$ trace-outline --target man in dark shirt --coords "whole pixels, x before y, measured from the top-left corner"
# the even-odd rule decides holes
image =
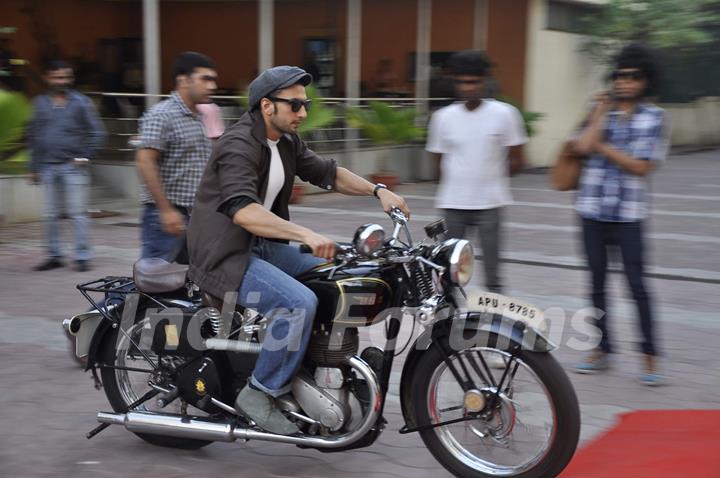
[[[281,434],[293,434],[299,429],[275,407],[274,399],[289,392],[291,380],[300,366],[309,341],[318,300],[312,291],[295,279],[302,272],[335,255],[335,243],[322,235],[289,221],[288,204],[295,175],[325,189],[351,195],[376,195],[385,211],[397,207],[410,214],[404,200],[380,184],[375,185],[336,164],[334,160],[320,158],[297,137],[298,128],[307,115],[308,102],[305,88],[312,80],[312,76],[298,67],[280,66],[265,71],[250,84],[249,111],[219,139],[200,183],[188,230],[188,245],[190,256],[189,276],[203,291],[217,298],[224,298],[226,293],[236,293],[238,304],[255,309],[271,321],[269,328],[249,384],[239,393],[234,406],[265,430]],[[288,240],[309,245],[314,254],[301,254],[298,247],[287,245]]]
[[[87,215],[88,188],[90,177],[88,163],[105,139],[106,132],[90,99],[72,88],[74,77],[72,68],[63,61],[53,61],[48,64],[45,74],[45,80],[49,88],[47,93],[36,97],[33,103],[33,117],[29,126],[29,144],[31,151],[31,181],[36,184],[42,182],[44,187],[49,259],[34,268],[39,272],[63,266],[59,239],[58,210],[56,188],[63,185],[66,208],[74,223],[76,270],[88,271],[91,252],[88,240],[88,229],[89,223]]]

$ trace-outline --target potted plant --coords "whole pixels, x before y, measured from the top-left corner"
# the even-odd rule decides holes
[[[0,174],[22,174],[27,173],[27,152],[22,141],[24,134],[25,126],[31,115],[31,107],[29,103],[21,94],[0,91]]]
[[[397,145],[410,143],[424,137],[424,129],[416,126],[415,121],[417,116],[414,108],[408,108],[394,107],[384,102],[370,102],[367,108],[351,107],[347,109],[347,119],[350,126],[357,128],[376,145],[383,146]],[[379,153],[379,170],[371,176],[371,180],[376,183],[382,183],[391,188],[399,184],[398,174],[390,168],[389,158],[393,151],[387,149]]]
[[[39,216],[41,209],[38,200],[39,191],[28,184],[26,177],[28,170],[29,153],[25,147],[23,140],[26,124],[31,115],[31,106],[23,95],[0,90],[0,222],[32,219]]]

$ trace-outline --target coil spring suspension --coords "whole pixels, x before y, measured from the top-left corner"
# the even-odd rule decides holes
[[[207,312],[207,318],[209,319],[214,336],[218,338],[222,338],[223,332],[223,324],[221,312],[214,308],[210,308]]]
[[[430,275],[430,271],[428,271],[424,264],[417,264],[413,272],[413,278],[417,288],[422,300],[430,298],[433,294],[433,290],[432,281]]]

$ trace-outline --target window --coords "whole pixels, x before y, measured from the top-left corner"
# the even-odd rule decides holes
[[[588,16],[599,14],[603,7],[597,4],[584,3],[558,0],[549,0],[547,14],[547,29],[571,33],[583,33],[583,19]]]

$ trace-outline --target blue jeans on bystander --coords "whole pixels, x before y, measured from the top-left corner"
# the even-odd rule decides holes
[[[59,197],[64,197],[65,209],[73,222],[75,238],[74,259],[78,261],[87,261],[91,259],[91,250],[88,239],[89,220],[87,216],[89,178],[89,172],[86,167],[77,166],[70,162],[59,164],[45,164],[40,172],[41,180],[44,190],[44,216],[46,224],[49,258],[58,259],[62,257],[59,235],[59,222],[60,208],[57,202]],[[64,194],[58,194],[58,187],[62,187]]]
[[[145,204],[142,218],[141,233],[141,241],[142,247],[141,254],[141,258],[161,258],[169,261],[173,260],[175,255],[183,246],[184,238],[172,235],[165,232],[162,227],[159,209],[153,204]],[[189,221],[189,215],[186,210],[180,207],[179,211],[185,216],[187,221]]]

